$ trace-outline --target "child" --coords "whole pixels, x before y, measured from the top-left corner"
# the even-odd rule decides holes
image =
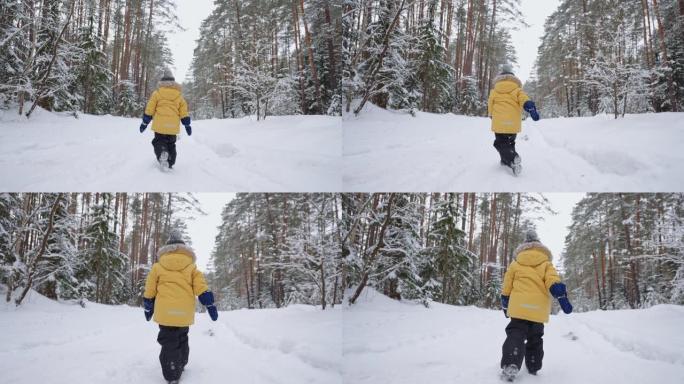
[[[194,296],[199,296],[199,301],[205,306],[212,320],[217,321],[218,313],[214,304],[213,293],[209,290],[203,274],[197,270],[195,263],[196,258],[192,249],[185,245],[179,233],[173,231],[165,246],[159,249],[158,256],[158,262],[153,265],[148,275],[145,286],[144,299],[145,316],[148,322],[154,314],[154,319],[159,325],[160,329],[157,340],[162,347],[159,357],[164,378],[170,383],[177,383],[188,361],[189,352],[188,341],[189,326],[194,323],[195,301]]]
[[[510,265],[505,274],[501,303],[506,317],[512,318],[506,329],[507,337],[503,345],[501,364],[503,378],[512,382],[520,369],[524,358],[528,372],[533,375],[542,368],[544,323],[548,322],[551,305],[551,299],[550,294],[557,298],[563,311],[567,314],[572,313],[572,306],[568,300],[565,286],[561,281],[551,261],[551,252],[540,242],[536,232],[531,230],[526,233],[525,243],[521,244],[515,251],[515,259]]]
[[[188,107],[186,102],[181,93],[181,86],[175,82],[175,78],[170,70],[166,68],[158,88],[151,96],[147,104],[143,118],[143,122],[140,127],[140,133],[144,132],[150,122],[154,119],[152,130],[156,133],[152,142],[157,159],[163,169],[171,169],[175,163],[176,159],[176,136],[180,133],[179,124],[182,123],[189,137],[192,133],[191,125],[191,120],[188,114]]]
[[[488,103],[488,113],[492,121],[491,129],[495,134],[494,146],[500,154],[501,164],[510,167],[515,175],[519,175],[522,169],[521,160],[515,149],[515,142],[517,134],[521,132],[521,115],[523,109],[529,113],[534,121],[539,121],[539,116],[534,103],[522,89],[521,81],[513,73],[511,64],[503,64],[501,73],[494,79],[495,85],[489,96]]]

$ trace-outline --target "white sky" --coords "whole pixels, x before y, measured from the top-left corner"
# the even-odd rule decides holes
[[[235,198],[235,193],[199,193],[193,195],[200,201],[202,210],[208,214],[206,216],[194,214],[195,218],[186,222],[188,229],[189,235],[192,241],[192,246],[195,251],[197,258],[197,266],[200,271],[208,271],[207,267],[215,244],[215,238],[218,233],[218,228],[221,223],[221,214],[224,207],[229,201]]]
[[[581,193],[545,193],[544,196],[550,201],[551,207],[558,215],[548,215],[540,222],[536,222],[537,226],[537,233],[542,243],[546,245],[551,251],[553,255],[553,263],[557,268],[560,267],[561,255],[564,249],[565,241],[571,221],[571,216],[574,206],[586,195]]]
[[[551,15],[559,6],[561,0],[521,0],[521,9],[526,21],[531,26],[528,28],[520,28],[519,30],[511,32],[514,47],[515,47],[518,59],[518,70],[516,74],[524,84],[528,80],[537,56],[537,52],[543,32],[544,23],[547,17]]]
[[[189,69],[193,58],[196,41],[199,37],[199,29],[203,20],[209,16],[214,7],[214,0],[176,0],[177,8],[177,13],[181,26],[186,30],[182,32],[177,32],[169,35],[169,44],[174,58],[175,70],[174,74],[177,82],[182,83],[189,73]]]

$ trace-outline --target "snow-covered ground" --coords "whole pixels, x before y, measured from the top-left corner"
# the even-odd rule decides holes
[[[505,338],[505,327],[508,322],[502,311],[434,304],[428,309],[419,304],[395,301],[368,289],[357,304],[344,310],[344,382],[359,384],[470,383],[485,384],[499,382],[501,347]],[[524,368],[515,382],[555,384],[600,383],[640,384],[646,383],[671,384],[681,383],[684,376],[684,306],[661,305],[644,310],[603,311],[552,316],[545,328],[543,369],[535,376],[529,375]]]
[[[37,109],[29,121],[17,115],[16,110],[0,111],[0,191],[18,192],[25,191],[100,191],[221,192],[229,191],[252,192],[332,192],[341,190],[341,152],[342,130],[340,117],[305,116],[268,117],[265,121],[257,122],[252,118],[193,121],[193,136],[188,137],[183,129],[177,147],[178,157],[173,172],[161,173],[157,166],[151,143],[153,133],[150,128],[142,135],[139,131],[140,119],[105,116],[80,115],[78,119]]]
[[[493,147],[494,135],[490,130],[490,119],[421,113],[414,118],[404,112],[383,110],[368,104],[358,117],[349,114],[344,116],[343,182],[345,191],[380,191],[413,192],[436,191],[477,191],[512,192],[521,191],[568,192],[636,192],[653,191],[660,192],[684,190],[684,150],[684,113],[630,115],[618,120],[606,115],[585,118],[543,119],[535,123],[530,119],[523,122],[523,132],[519,136],[516,147],[522,159],[523,171],[519,177],[513,177],[508,169],[500,166],[498,153]]]
[[[158,359],[160,348],[156,341],[158,327],[153,321],[145,322],[142,309],[125,306],[109,306],[90,303],[84,309],[77,305],[53,302],[32,291],[28,302],[19,308],[4,302],[4,293],[0,307],[0,381],[4,384],[33,384],[37,383],[64,384],[84,383],[113,384],[129,383],[144,384],[165,384]],[[212,322],[206,313],[198,313],[189,334],[190,360],[180,382],[186,384],[201,383],[288,384],[297,383],[342,384],[342,311],[335,309],[322,311],[317,308],[305,306],[292,306],[285,309],[222,311],[217,322]]]

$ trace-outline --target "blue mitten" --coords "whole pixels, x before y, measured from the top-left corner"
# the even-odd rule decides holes
[[[145,317],[147,321],[150,321],[153,315],[154,311],[154,299],[152,299],[144,298],[143,301]]]
[[[553,297],[557,299],[561,297],[567,296],[567,293],[565,284],[558,282],[560,283],[555,283],[551,286],[549,290]]]
[[[140,132],[143,133],[146,129],[149,124],[152,120],[152,116],[151,116],[144,114],[142,119],[143,121],[141,125],[140,126]]]
[[[506,318],[510,317],[507,315],[507,311],[509,302],[509,296],[507,296],[501,295],[501,305],[503,310],[506,317]]]
[[[524,105],[523,107],[526,112],[528,112],[534,121],[539,121],[540,117],[537,111],[535,103],[532,101],[528,100]]]
[[[572,313],[573,307],[567,297],[562,297],[558,299],[558,301],[564,313],[568,314]]]
[[[198,298],[201,304],[205,306],[213,305],[214,304],[214,300],[213,293],[210,291],[205,291],[205,292],[199,295]]]
[[[187,116],[183,118],[182,117],[181,121],[184,126],[188,136],[192,136],[191,119],[189,116]]]
[[[206,307],[210,317],[213,320],[211,321],[216,321],[218,318],[218,313],[217,308],[213,305],[211,305]]]
[[[556,283],[551,286],[549,290],[553,297],[557,299],[564,313],[568,314],[572,312],[573,308],[567,296],[567,292],[565,284],[561,283]]]
[[[200,303],[206,307],[209,314],[212,320],[216,321],[218,317],[218,313],[217,309],[214,304],[214,299],[212,291],[206,291],[198,296]]]

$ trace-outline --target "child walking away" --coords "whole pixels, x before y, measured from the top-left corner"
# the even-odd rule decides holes
[[[494,79],[495,85],[489,96],[488,103],[488,113],[492,121],[491,129],[495,134],[494,146],[500,154],[500,164],[511,168],[514,175],[519,175],[522,169],[521,160],[515,149],[515,142],[517,134],[521,132],[521,118],[523,109],[528,112],[534,121],[538,121],[540,117],[537,112],[535,104],[523,90],[521,81],[513,73],[511,64],[504,64],[500,74]]]
[[[170,383],[177,383],[188,361],[189,354],[188,337],[189,326],[194,323],[195,301],[194,296],[198,296],[199,300],[206,308],[212,320],[217,321],[218,313],[214,303],[213,293],[209,290],[203,274],[197,270],[195,263],[196,258],[193,250],[184,243],[180,234],[174,231],[170,236],[166,244],[158,252],[158,262],[153,265],[147,277],[145,286],[144,299],[145,318],[148,322],[154,315],[154,321],[158,323],[160,329],[157,340],[161,346],[160,361],[164,378]]]
[[[183,124],[188,135],[191,136],[192,132],[187,103],[181,93],[181,86],[177,83],[171,71],[166,69],[160,82],[159,87],[151,96],[147,104],[140,129],[141,133],[145,131],[149,123],[153,120],[152,129],[156,134],[152,142],[156,157],[163,170],[171,169],[176,161],[176,139],[180,131],[179,124]]]
[[[535,231],[527,231],[525,242],[515,250],[515,259],[508,268],[505,274],[501,303],[505,316],[512,318],[506,329],[507,337],[503,345],[501,362],[502,374],[502,379],[512,382],[521,368],[523,360],[529,373],[535,375],[541,368],[544,354],[543,347],[544,323],[548,322],[551,305],[551,295],[557,299],[563,311],[567,314],[572,313],[572,306],[567,297],[566,288],[560,279],[551,261],[551,251],[540,242]]]

